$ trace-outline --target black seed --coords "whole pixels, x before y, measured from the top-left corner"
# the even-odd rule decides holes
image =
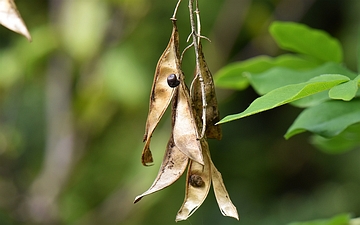
[[[190,175],[189,180],[190,185],[194,187],[201,187],[205,184],[203,180],[200,175],[195,174],[191,174],[193,175]]]
[[[178,80],[176,75],[174,74],[170,74],[167,78],[167,82],[169,86],[173,88],[177,87],[180,83],[180,81]]]

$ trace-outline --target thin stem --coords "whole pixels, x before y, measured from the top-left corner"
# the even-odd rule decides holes
[[[176,16],[178,8],[182,0],[178,0],[178,1],[174,10],[173,16],[169,19],[173,20],[176,20]]]
[[[186,47],[183,51],[180,58],[180,63],[181,65],[185,52],[193,46],[193,43],[192,43]]]
[[[194,87],[195,81],[199,78],[199,74],[197,73],[192,81],[190,85],[190,95],[193,96],[194,92]]]
[[[190,23],[191,27],[191,34],[193,39],[193,43],[195,51],[196,63],[196,74],[194,80],[199,79],[200,86],[201,90],[202,100],[202,128],[200,137],[198,137],[198,139],[202,139],[204,137],[206,128],[206,107],[207,105],[205,91],[205,86],[203,78],[201,72],[199,52],[200,36],[200,26],[199,13],[197,0],[196,1],[196,7],[197,7],[195,12],[197,16],[197,27],[195,24],[194,12],[193,7],[194,0],[189,0]]]
[[[195,12],[196,16],[197,26],[198,44],[200,44],[200,42],[201,36],[200,38],[201,33],[201,29],[200,14],[198,0],[196,0],[195,5]]]

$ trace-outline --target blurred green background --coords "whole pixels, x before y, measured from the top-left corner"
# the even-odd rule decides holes
[[[68,224],[83,225],[102,224],[117,225],[175,224],[175,216],[183,201],[185,182],[183,178],[168,188],[145,198],[135,205],[132,200],[150,186],[158,171],[170,132],[170,120],[168,115],[162,120],[153,137],[152,146],[155,162],[153,167],[143,167],[140,162],[143,135],[153,74],[157,61],[168,42],[172,29],[170,19],[177,0],[46,0],[32,1],[19,0],[15,2],[34,40],[31,44],[23,37],[0,26],[0,224]],[[345,212],[360,216],[360,153],[358,149],[339,155],[328,155],[311,146],[308,134],[301,134],[285,142],[283,135],[301,109],[284,106],[273,110],[223,125],[223,141],[209,141],[213,161],[222,174],[229,193],[240,214],[240,224],[250,225],[277,225],[299,220],[308,220],[326,217]],[[281,53],[266,30],[273,20],[302,22],[314,28],[325,30],[343,42],[346,64],[356,71],[356,53],[360,16],[360,0],[199,0],[202,20],[202,34],[210,38],[212,43],[204,42],[204,51],[209,66],[213,73],[228,63],[263,54],[275,56]],[[250,87],[246,91],[217,90],[222,116],[243,111],[257,96]],[[236,220],[221,215],[211,190],[209,196],[201,207],[190,219],[178,224],[239,224]],[[177,16],[182,48],[186,47],[186,39],[190,31],[187,4],[185,0],[181,5]],[[194,62],[193,49],[184,54],[183,69],[188,78],[193,74]]]

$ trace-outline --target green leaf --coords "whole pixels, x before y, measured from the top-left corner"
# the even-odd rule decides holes
[[[328,92],[321,92],[316,94],[303,98],[290,103],[292,105],[298,107],[305,108],[314,106],[319,104],[328,100],[330,100]],[[355,95],[359,97],[360,95],[360,90],[358,90]],[[340,83],[339,85],[341,85]]]
[[[340,84],[330,89],[329,93],[329,97],[333,99],[341,99],[339,100],[349,101],[355,97],[357,93],[358,89],[358,82],[356,78],[355,80],[351,80],[347,82]]]
[[[311,143],[317,147],[317,148],[326,153],[331,154],[337,154],[344,153],[355,148],[355,147],[360,146],[360,123],[356,123],[356,124],[351,125],[338,135],[331,138],[325,138],[321,136],[317,135],[313,135],[311,139]]]
[[[309,131],[327,138],[333,137],[339,134],[343,131],[349,126],[356,123],[360,122],[360,100],[357,99],[349,102],[337,101],[332,101],[324,102],[318,105],[304,110],[297,118],[285,134],[285,138],[288,139],[296,134],[307,131]]]
[[[294,222],[287,225],[348,225],[350,221],[350,217],[349,214],[339,214],[341,215],[337,215],[329,219],[324,219],[311,221],[303,222]]]
[[[332,37],[327,33],[321,30],[313,29],[305,25],[292,22],[277,22],[272,23],[270,27],[270,32],[273,37],[279,46],[283,49],[293,51],[297,53],[300,53],[315,57],[316,58],[325,62],[329,61],[338,62],[342,62],[343,58],[343,53],[341,45],[338,40]]]
[[[226,66],[221,69],[215,74],[214,79],[216,86],[224,88],[237,89],[241,90],[246,88],[249,84],[248,80],[244,75],[244,73],[260,73],[269,69],[273,67],[278,66],[289,68],[298,69],[310,69],[319,65],[314,62],[303,57],[298,56],[294,55],[283,55],[278,57],[274,58],[266,56],[260,56],[256,57],[240,62],[233,63]]]
[[[341,75],[321,75],[306,82],[297,84],[288,85],[274,90],[270,92],[265,95],[260,97],[253,101],[247,109],[241,113],[227,116],[217,123],[218,124],[227,122],[238,119],[258,113],[267,110],[271,109],[276,107],[305,97],[322,91],[327,90],[338,84],[348,81],[349,79],[348,77]]]
[[[360,31],[359,31],[357,39],[358,39],[357,42],[357,68],[359,74],[360,72]]]
[[[261,95],[265,94],[275,89],[286,85],[300,83],[305,82],[314,77],[318,76],[322,74],[340,74],[345,75],[352,79],[356,77],[356,74],[337,63],[329,62],[310,70],[300,70],[296,68],[296,70],[287,68],[280,67],[276,67],[259,74],[249,74],[248,77],[250,83],[257,93]]]

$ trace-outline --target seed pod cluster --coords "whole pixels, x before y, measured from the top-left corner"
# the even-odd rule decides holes
[[[201,47],[201,42],[199,45],[199,65],[196,69],[201,75],[194,77],[192,96],[186,84],[183,73],[181,69],[179,53],[179,37],[175,19],[172,19],[173,28],[169,43],[159,60],[156,68],[150,96],[149,111],[145,128],[145,133],[143,141],[145,142],[142,154],[142,163],[146,166],[153,162],[150,146],[151,137],[160,120],[171,101],[172,129],[162,163],[158,174],[153,183],[148,190],[136,197],[134,203],[138,202],[145,196],[161,190],[167,187],[176,181],[184,172],[187,167],[187,175],[185,196],[184,201],[176,216],[176,221],[186,220],[199,208],[207,196],[212,184],[220,210],[223,215],[239,219],[236,208],[232,203],[227,192],[221,176],[211,160],[208,144],[206,138],[221,139],[221,130],[215,124],[219,119],[215,90],[211,74],[207,66]],[[205,127],[204,131],[205,135],[200,135],[202,128],[200,127]]]
[[[188,90],[184,81],[183,74],[180,68],[178,45],[178,34],[176,21],[173,21],[173,31],[168,45],[161,57],[157,65],[150,98],[149,111],[146,125],[144,138],[145,144],[142,155],[142,163],[146,165],[153,162],[150,146],[151,135],[159,122],[170,102],[173,100],[172,109],[172,125],[173,129],[170,138],[160,170],[154,182],[149,189],[142,194],[136,197],[134,202],[138,202],[145,196],[160,190],[170,185],[178,179],[183,173],[190,159],[202,165],[204,164],[200,141],[197,138],[197,127],[192,109],[192,105]]]

